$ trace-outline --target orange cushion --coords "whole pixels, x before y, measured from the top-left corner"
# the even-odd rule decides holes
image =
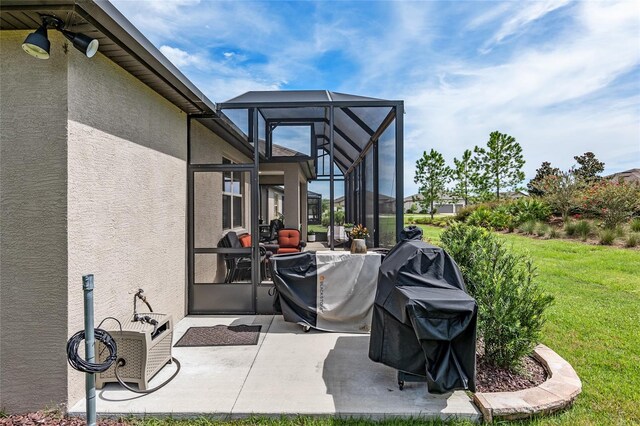
[[[252,242],[251,239],[251,235],[249,234],[245,234],[239,237],[240,244],[241,242],[242,247],[251,247]]]
[[[300,241],[300,231],[293,229],[284,229],[279,231],[278,236],[278,243],[281,248],[292,247],[298,248]]]
[[[277,252],[277,254],[278,254],[297,253],[297,252],[301,251],[296,248],[279,248]]]

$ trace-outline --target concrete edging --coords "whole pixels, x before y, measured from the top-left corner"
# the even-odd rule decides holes
[[[544,383],[532,388],[513,392],[477,393],[473,394],[473,400],[482,413],[485,422],[491,422],[496,419],[512,420],[530,417],[539,414],[548,414],[570,406],[581,391],[582,384],[573,367],[565,360],[547,346],[540,344],[534,348],[533,356],[546,368],[549,377]]]

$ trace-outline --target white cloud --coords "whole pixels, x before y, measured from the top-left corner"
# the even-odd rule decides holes
[[[511,17],[504,21],[496,33],[485,44],[482,49],[484,53],[488,52],[492,46],[503,41],[506,38],[518,33],[524,29],[528,24],[541,18],[547,14],[568,4],[570,0],[548,0],[544,1],[540,1],[520,2],[516,3],[516,11]]]
[[[192,66],[198,67],[202,68],[208,66],[208,61],[200,55],[192,54],[180,49],[165,45],[161,45],[159,49],[161,53],[167,57],[176,67],[185,69],[184,68]]]

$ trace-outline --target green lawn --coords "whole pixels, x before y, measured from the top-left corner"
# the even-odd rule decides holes
[[[540,240],[511,234],[499,235],[513,246],[513,250],[531,255],[537,265],[540,282],[544,289],[555,297],[555,303],[549,310],[542,341],[571,363],[583,382],[583,392],[578,398],[573,408],[559,415],[530,423],[545,425],[571,425],[640,424],[640,251],[591,245],[561,240]],[[442,228],[422,226],[426,238],[437,243]]]
[[[523,422],[505,422],[499,424],[528,425],[624,425],[640,424],[640,339],[638,329],[640,325],[640,251],[589,245],[563,240],[539,240],[516,235],[500,235],[517,251],[530,253],[538,268],[540,284],[555,297],[555,303],[549,310],[542,341],[556,351],[573,365],[583,382],[583,391],[572,408],[559,414]],[[226,423],[207,419],[192,420],[148,419],[141,422],[147,425],[168,425],[172,424],[197,425],[288,425],[328,426],[339,425],[352,426],[375,424],[369,421],[300,417],[291,419],[248,419]],[[423,226],[426,238],[436,243],[443,228]],[[422,425],[426,422],[414,420],[391,420],[380,424],[404,426]],[[464,422],[453,422],[454,425],[469,424]],[[437,426],[443,422],[430,423]]]

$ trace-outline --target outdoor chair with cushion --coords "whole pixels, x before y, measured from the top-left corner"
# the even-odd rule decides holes
[[[278,247],[277,254],[293,253],[300,252],[306,247],[306,242],[302,241],[301,238],[300,231],[296,229],[285,228],[278,232]]]
[[[229,283],[243,279],[247,279],[250,274],[251,268],[251,256],[248,254],[241,254],[225,253],[223,255],[227,270],[224,283]],[[220,241],[218,244],[219,247],[230,248],[250,248],[252,243],[250,234],[246,233],[239,236],[235,231],[229,231]],[[267,247],[261,244],[260,247],[262,277],[267,276],[266,262],[273,252],[267,249]],[[278,246],[272,246],[274,249]]]

